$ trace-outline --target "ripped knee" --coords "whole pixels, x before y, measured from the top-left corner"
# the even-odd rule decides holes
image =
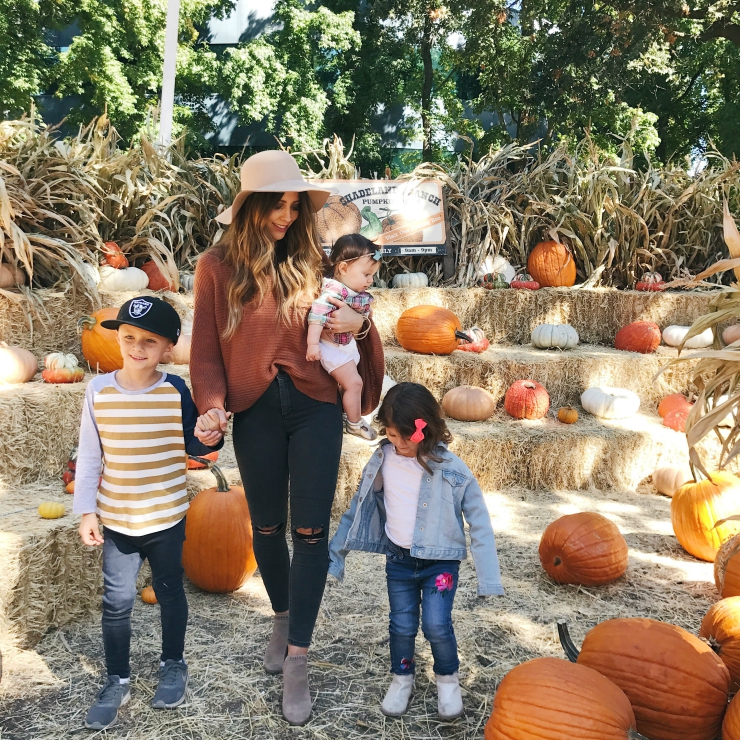
[[[278,535],[283,532],[284,527],[284,523],[280,523],[276,525],[257,527],[254,528],[256,533],[262,536],[269,537]]]
[[[298,527],[293,529],[294,538],[308,545],[316,545],[322,542],[326,536],[323,528]]]

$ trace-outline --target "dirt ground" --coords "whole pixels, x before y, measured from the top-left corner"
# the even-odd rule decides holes
[[[388,682],[387,600],[381,556],[351,553],[344,585],[329,580],[310,656],[310,681],[315,702],[312,720],[303,728],[289,728],[280,715],[281,678],[265,674],[260,662],[270,629],[270,607],[259,577],[253,578],[239,593],[224,596],[205,594],[188,585],[190,619],[186,650],[191,676],[187,704],[174,711],[154,711],[147,705],[155,689],[159,638],[158,607],[137,602],[134,615],[132,702],[121,711],[119,725],[104,734],[82,730],[83,717],[100,683],[103,666],[99,617],[50,633],[30,652],[15,656],[0,685],[0,739],[5,740],[53,740],[77,734],[131,740],[269,738],[291,738],[323,740],[444,738],[451,740],[482,738],[497,683],[513,666],[527,659],[548,655],[562,657],[554,624],[559,617],[568,619],[576,645],[593,624],[616,616],[643,616],[671,622],[696,633],[706,608],[717,599],[710,564],[695,560],[681,549],[671,531],[669,500],[647,491],[636,493],[504,491],[487,494],[501,561],[506,597],[477,598],[472,559],[463,564],[453,617],[459,645],[466,716],[450,724],[438,722],[430,652],[422,637],[417,638],[417,687],[407,715],[399,720],[384,718],[378,706]],[[605,588],[557,586],[542,572],[536,551],[540,535],[546,524],[563,514],[586,510],[599,511],[616,522],[628,541],[631,562],[626,576]]]

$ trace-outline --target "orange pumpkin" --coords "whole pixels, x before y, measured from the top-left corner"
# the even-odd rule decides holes
[[[657,324],[649,321],[638,321],[630,324],[619,330],[616,335],[614,344],[615,348],[619,350],[636,352],[646,354],[654,352],[660,344],[661,340],[661,333]]]
[[[119,309],[111,307],[102,309],[89,316],[85,316],[78,321],[78,331],[81,335],[82,353],[92,370],[106,373],[123,368],[123,361],[117,339],[116,331],[102,327],[101,322],[107,320],[116,320]]]
[[[149,260],[142,265],[140,269],[146,273],[149,279],[148,288],[153,291],[162,291],[166,290],[173,291],[177,289],[176,284],[169,278],[163,274],[159,266],[153,260]]]
[[[192,457],[188,457],[187,464],[187,469],[203,469],[209,466],[208,465]],[[219,454],[218,450],[198,457],[214,462],[218,461]]]
[[[534,281],[543,287],[569,287],[575,284],[576,276],[576,264],[569,250],[564,244],[554,241],[545,241],[536,245],[530,254],[527,263],[527,271]]]
[[[686,399],[684,395],[680,393],[675,393],[667,396],[662,399],[658,407],[658,413],[662,419],[669,413],[677,409],[683,408],[687,406],[691,406],[690,402]]]
[[[722,740],[740,740],[740,694],[736,694],[729,705],[722,725]]]
[[[453,312],[438,306],[423,305],[413,307],[407,310],[399,317],[396,327],[396,336],[400,344],[404,349],[422,354],[449,355],[458,347],[461,339],[471,341],[471,338],[462,333],[462,326],[458,318]]]
[[[728,668],[736,690],[740,684],[740,595],[724,599],[710,607],[701,624],[699,637],[706,639]]]
[[[626,572],[628,564],[628,549],[626,541],[615,524],[600,514],[591,512],[582,512],[561,517],[549,525],[543,533],[539,547],[540,562],[549,576],[559,583],[592,586],[602,585],[614,581]]]
[[[157,600],[155,592],[151,585],[143,588],[141,592],[141,599],[144,603],[149,604],[156,604]]]
[[[718,592],[724,598],[740,596],[740,535],[730,538],[722,544],[714,560],[714,580]]]
[[[564,625],[559,624],[563,645],[569,658],[597,671],[620,687],[630,700],[637,722],[637,731],[654,740],[713,740],[719,732],[726,707],[731,680],[729,670],[708,644],[680,627],[650,619],[622,618],[609,620],[597,625],[587,633],[580,654],[570,641]]]
[[[504,407],[511,416],[518,419],[539,419],[545,416],[549,409],[549,396],[545,387],[535,381],[527,380],[518,380],[513,383],[507,391],[504,400]]]
[[[731,473],[725,471],[711,472],[711,479],[688,483],[678,489],[671,500],[671,517],[675,535],[684,549],[697,558],[713,562],[722,543],[731,536],[740,533],[740,521],[729,521],[717,526],[717,522],[740,512],[740,479]]]
[[[575,423],[578,419],[578,412],[574,407],[567,406],[559,409],[557,414],[558,420],[562,423],[567,424],[571,424]]]
[[[112,241],[105,242],[102,250],[104,255],[103,263],[111,266],[117,269],[127,268],[129,265],[128,259],[117,244]]]
[[[571,740],[575,738],[594,740],[627,740],[638,736],[633,731],[636,725],[634,712],[625,693],[612,682],[592,669],[554,658],[536,658],[514,667],[502,680],[494,696],[492,712],[484,730],[484,740]]]
[[[217,486],[200,492],[192,500],[186,518],[185,542],[183,546],[182,561],[186,575],[193,584],[208,592],[223,593],[237,590],[256,570],[256,561],[253,553],[251,519],[243,488],[229,486],[220,470],[215,465],[210,467],[217,480]]]
[[[691,410],[691,406],[688,405],[683,407],[674,409],[663,417],[663,425],[675,431],[684,433],[686,429],[686,424],[687,418]]]

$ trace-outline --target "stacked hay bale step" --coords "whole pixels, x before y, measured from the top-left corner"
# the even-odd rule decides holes
[[[423,304],[440,305],[455,311],[465,327],[479,325],[491,341],[518,344],[529,344],[532,329],[543,323],[569,323],[577,330],[582,343],[612,346],[615,334],[623,326],[637,320],[653,320],[662,327],[669,325],[689,325],[706,310],[712,295],[708,293],[679,293],[620,291],[612,289],[575,289],[547,288],[536,291],[518,290],[491,291],[478,288],[373,289],[375,322],[385,344],[397,347],[394,331],[398,318],[406,308]],[[77,320],[95,310],[90,300],[80,293],[40,290],[34,292],[33,303],[12,301],[0,295],[0,340],[30,349],[38,356],[61,349],[80,355]],[[166,292],[160,294],[182,312],[193,307],[193,293],[175,294]],[[101,294],[102,306],[118,306],[136,294],[121,292]]]

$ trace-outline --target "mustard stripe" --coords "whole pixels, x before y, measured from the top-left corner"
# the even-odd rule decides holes
[[[174,480],[183,478],[185,474],[185,463],[177,465],[176,469],[158,475],[140,476],[136,475],[117,477],[109,475],[107,465],[104,469],[102,478],[104,482],[112,486],[123,486],[130,488],[142,490],[144,486],[156,484],[170,483]]]
[[[138,416],[129,417],[125,416],[102,417],[96,415],[96,422],[100,430],[107,425],[119,426],[123,425],[128,426],[134,425],[149,426],[175,425],[179,424],[182,425],[182,419],[181,415],[171,415],[154,417]]]
[[[140,517],[151,514],[161,512],[168,512],[189,502],[186,495],[176,500],[143,508],[136,508],[117,506],[109,506],[103,502],[98,501],[98,508],[112,515],[124,515],[138,518],[134,521],[141,521]]]
[[[149,451],[165,451],[171,449],[184,449],[184,438],[175,434],[160,435],[150,433],[144,439],[140,436],[127,433],[124,437],[120,438],[111,439],[107,441],[101,439],[103,446],[112,450],[120,449],[122,454],[132,454],[128,451],[140,448]]]
[[[135,405],[142,404],[148,407],[160,404],[175,403],[179,405],[181,402],[181,397],[179,393],[174,392],[166,396],[145,394],[131,395],[102,396],[98,395],[94,397],[94,404],[107,408],[114,408],[118,406],[125,408]]]
[[[109,405],[103,408],[95,407],[95,413],[96,420],[102,417],[129,417],[135,415],[140,415],[149,418],[156,417],[162,414],[163,410],[176,415],[181,415],[181,405],[172,403],[174,404],[161,404],[144,406],[137,404],[138,405],[121,408],[111,408]]]
[[[106,470],[125,471],[135,471],[139,473],[143,471],[157,470],[161,470],[172,465],[177,464],[180,469],[187,463],[184,454],[181,460],[174,462],[169,462],[166,466],[162,463],[172,460],[174,456],[168,456],[166,460],[158,459],[150,460],[146,461],[141,459],[141,456],[136,456],[136,462],[127,462],[111,460],[106,454],[105,465]]]
[[[142,501],[160,496],[170,496],[186,489],[187,484],[187,480],[183,474],[181,483],[171,482],[169,486],[164,486],[160,484],[154,485],[144,489],[134,488],[127,486],[120,486],[117,488],[109,488],[105,485],[105,481],[101,481],[98,492],[102,496],[106,496],[113,501],[123,500]]]
[[[144,460],[179,456],[185,454],[184,444],[155,445],[149,446],[140,442],[140,446],[120,447],[114,444],[103,443],[103,448],[106,461],[129,462],[133,457]]]
[[[133,505],[139,503],[143,506],[173,501],[185,495],[187,490],[184,481],[183,484],[156,488],[149,492],[139,491],[130,491],[122,494],[114,492],[112,493],[104,487],[100,487],[98,493],[98,499],[103,501],[110,506],[123,505]]]

